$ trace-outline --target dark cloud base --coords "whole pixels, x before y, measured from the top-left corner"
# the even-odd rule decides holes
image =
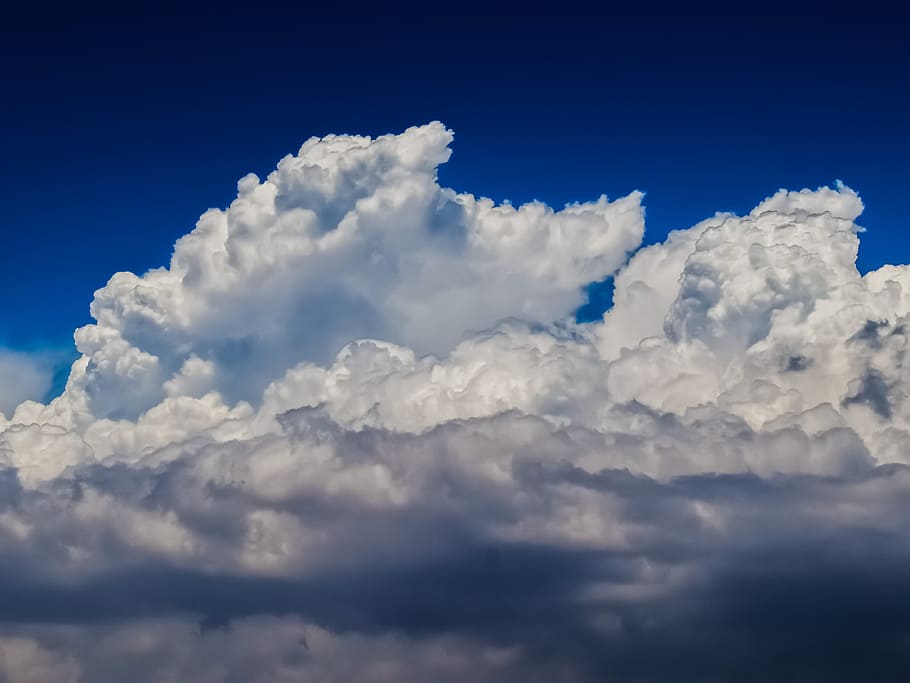
[[[6,629],[44,624],[90,625],[175,616],[196,621],[200,639],[230,628],[235,620],[258,615],[298,616],[333,633],[372,636],[394,633],[415,644],[439,636],[455,636],[477,644],[521,648],[523,664],[558,671],[571,681],[900,681],[910,666],[910,551],[904,531],[813,521],[813,514],[850,487],[886,485],[894,478],[907,476],[907,467],[880,467],[854,480],[793,476],[763,479],[750,475],[680,477],[665,483],[616,469],[589,476],[571,467],[530,466],[520,473],[528,489],[570,485],[595,489],[620,500],[621,517],[646,529],[633,547],[608,551],[583,551],[554,546],[468,540],[465,532],[434,560],[377,569],[366,557],[360,569],[278,579],[196,571],[145,561],[71,582],[43,578],[6,560],[0,581],[0,617]],[[683,510],[697,502],[736,502],[739,518],[719,535],[694,525]],[[901,494],[886,502],[895,516],[907,515],[910,499]],[[685,580],[671,581],[672,571],[685,571]],[[14,494],[5,500],[14,505],[25,502]]]

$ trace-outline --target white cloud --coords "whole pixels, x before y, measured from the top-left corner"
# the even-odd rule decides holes
[[[448,351],[467,331],[484,329],[512,314],[534,322],[547,322],[564,315],[582,302],[581,286],[614,272],[642,239],[643,221],[638,192],[611,203],[605,198],[556,211],[538,202],[513,207],[438,186],[436,167],[448,159],[452,132],[435,123],[375,139],[339,135],[306,141],[297,156],[286,156],[264,182],[251,175],[238,182],[238,197],[225,211],[211,210],[201,217],[194,231],[177,242],[169,269],[154,270],[142,277],[119,272],[95,296],[91,311],[98,323],[76,331],[77,346],[91,361],[83,381],[94,415],[133,417],[162,398],[161,388],[191,357],[216,366],[214,385],[230,399],[257,400],[264,386],[297,361],[327,362],[352,338],[375,337],[411,346],[419,353]]]
[[[0,349],[0,413],[9,416],[16,407],[25,400],[41,400],[50,389],[53,377],[53,366],[45,354],[31,354]]]
[[[438,123],[375,139],[344,136],[310,140],[264,181],[247,176],[229,210],[208,212],[178,244],[169,269],[114,276],[91,305],[97,323],[75,333],[81,353],[62,396],[47,405],[25,401],[0,427],[0,578],[11,577],[0,593],[0,623],[10,624],[1,668],[39,666],[89,680],[141,661],[174,662],[161,676],[223,679],[225,657],[237,657],[267,678],[330,680],[466,677],[600,679],[606,669],[626,680],[662,680],[639,652],[692,652],[681,660],[695,678],[718,677],[704,653],[743,646],[706,630],[702,618],[742,628],[749,617],[717,610],[712,593],[736,597],[740,586],[805,585],[801,568],[825,538],[839,545],[817,568],[822,585],[867,556],[879,571],[910,566],[899,550],[908,489],[910,411],[907,351],[910,267],[892,265],[862,276],[855,270],[861,200],[846,186],[774,194],[745,216],[720,214],[627,256],[643,236],[640,194],[555,209],[536,203],[513,209],[437,186],[436,167],[448,158],[451,133]],[[572,323],[585,284],[615,272],[614,305],[599,323]],[[806,671],[828,671],[810,656],[829,628],[822,619],[802,634]],[[104,655],[87,652],[71,622],[92,621]],[[126,620],[133,635],[119,639],[104,631],[110,619]],[[200,650],[184,642],[199,620],[207,634]]]

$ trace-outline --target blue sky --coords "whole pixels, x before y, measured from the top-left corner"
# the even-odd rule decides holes
[[[278,10],[269,16],[247,10],[227,11],[89,9],[78,15],[11,15],[0,46],[7,69],[2,128],[2,232],[6,256],[0,284],[9,301],[0,320],[0,344],[21,349],[70,347],[73,328],[86,322],[92,293],[116,270],[142,271],[166,263],[175,239],[189,230],[202,210],[231,201],[237,179],[249,171],[264,174],[308,137],[332,132],[385,133],[438,118],[455,131],[454,155],[441,171],[443,184],[501,200],[541,199],[552,204],[646,191],[647,243],[720,210],[745,211],[780,187],[814,187],[841,179],[861,193],[866,205],[860,265],[864,269],[904,259],[910,247],[904,223],[908,178],[910,95],[906,74],[908,52],[899,23],[868,4],[844,12],[831,5],[794,9],[763,4],[734,9],[635,6],[593,14],[581,7],[561,3],[559,10],[530,12],[515,6],[360,8],[339,12]]]

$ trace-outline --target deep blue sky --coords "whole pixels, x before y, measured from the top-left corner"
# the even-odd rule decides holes
[[[92,293],[116,270],[140,271],[167,263],[174,239],[191,229],[201,211],[231,201],[237,178],[250,171],[263,175],[308,137],[332,132],[386,133],[438,118],[456,131],[453,158],[441,172],[442,182],[458,189],[517,202],[538,198],[553,204],[645,190],[649,242],[720,210],[745,211],[779,187],[800,188],[844,180],[865,198],[862,268],[910,260],[910,239],[904,226],[910,187],[908,168],[910,106],[909,51],[903,20],[864,2],[846,12],[833,4],[795,9],[756,3],[741,8],[667,8],[660,4],[637,3],[593,12],[565,2],[534,12],[523,4],[439,4],[330,10],[276,9],[272,3],[248,3],[237,11],[161,8],[144,13],[130,8],[4,16],[0,46],[3,68],[1,216],[3,263],[0,285],[6,301],[0,321],[0,345],[29,348],[69,346],[73,328],[86,322]]]

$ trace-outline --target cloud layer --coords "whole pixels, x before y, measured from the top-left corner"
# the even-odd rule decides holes
[[[862,202],[848,187],[778,193],[744,216],[720,214],[640,250],[644,227],[640,193],[553,209],[537,202],[514,208],[438,186],[436,168],[448,159],[452,132],[434,123],[376,139],[341,135],[309,140],[263,181],[247,175],[229,209],[208,211],[176,245],[170,266],[143,274],[118,273],[94,296],[94,323],[75,332],[80,353],[63,394],[48,405],[25,401],[0,425],[0,669],[11,680],[117,680],[127,673],[150,681],[665,680],[890,680],[907,666],[910,550],[903,522],[910,510],[910,411],[907,354],[910,268],[891,265],[862,276],[855,267]],[[585,284],[614,276],[614,304],[601,322],[574,323]]]

